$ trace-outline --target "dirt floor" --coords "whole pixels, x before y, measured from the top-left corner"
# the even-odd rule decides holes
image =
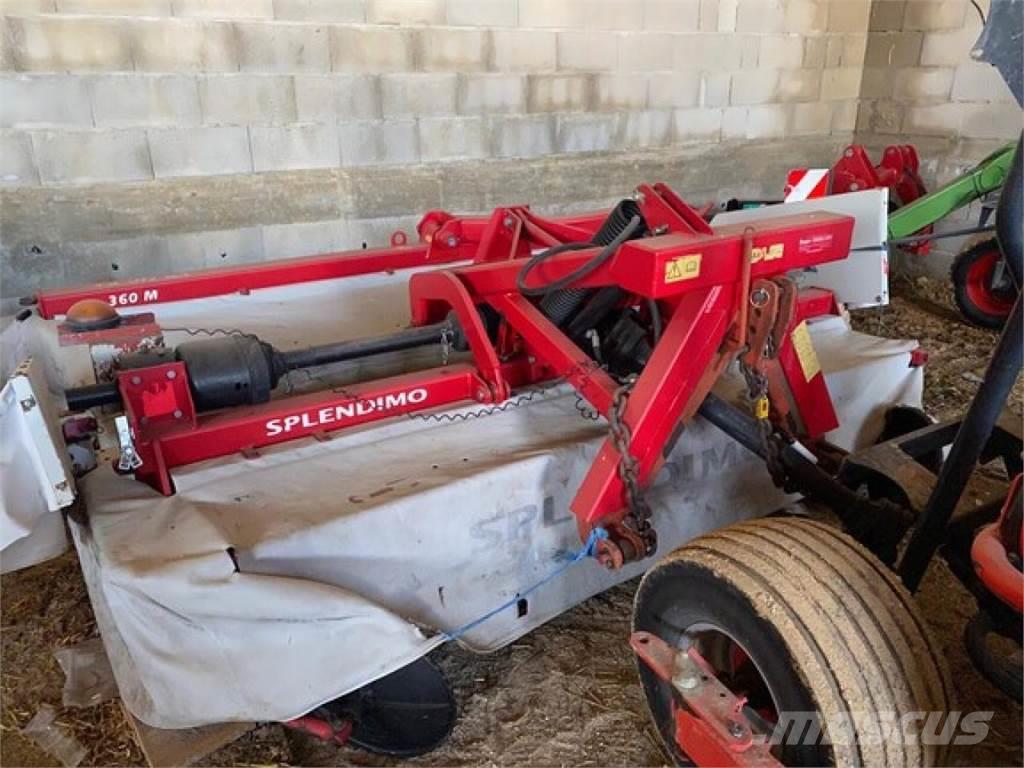
[[[414,765],[528,764],[537,765],[664,765],[667,759],[648,720],[627,642],[635,581],[590,600],[495,654],[479,657],[450,645],[434,655],[453,684],[461,716],[451,738],[439,751],[407,763]],[[57,560],[0,578],[0,663],[2,667],[2,712],[0,716],[0,765],[55,766],[57,762],[19,732],[44,703],[57,708],[59,720],[88,751],[83,765],[102,766],[139,765],[144,759],[116,700],[85,709],[60,708],[63,676],[52,652],[95,635],[96,626],[73,551]],[[979,383],[996,335],[958,323],[945,285],[923,280],[897,285],[892,306],[880,312],[868,311],[855,319],[859,329],[885,336],[919,339],[930,355],[926,376],[925,407],[939,418],[953,416],[963,409]],[[989,736],[980,745],[961,749],[953,759],[960,765],[1022,766],[1022,708],[997,692],[974,669],[962,648],[962,631],[975,608],[972,600],[942,563],[934,563],[917,598],[948,658],[962,711],[994,710]],[[201,765],[386,765],[394,762],[358,750],[326,746],[276,725],[264,725],[202,760]],[[1023,399],[1019,380],[1012,401],[1019,416]]]

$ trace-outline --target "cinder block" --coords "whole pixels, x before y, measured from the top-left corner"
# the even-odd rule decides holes
[[[717,5],[716,22],[714,26],[706,26],[707,31],[715,31],[725,33],[731,33],[737,30],[738,17],[740,0],[717,0]],[[702,15],[708,9],[702,4]],[[705,26],[702,22],[702,30]]]
[[[756,67],[759,53],[759,38],[751,35],[722,34],[675,35],[673,66],[675,70],[705,69],[720,72]]]
[[[794,105],[772,105],[752,106],[748,108],[745,138],[749,139],[778,138],[785,136],[788,131]]]
[[[254,171],[247,128],[240,126],[200,126],[184,128],[151,129],[147,131],[153,171],[157,178],[247,173]]]
[[[758,62],[758,67],[777,68],[799,68],[803,65],[805,43],[802,36],[794,34],[787,35],[769,35],[761,38]]]
[[[642,72],[673,70],[677,47],[682,38],[669,34],[638,32],[619,35],[618,60],[619,70]]]
[[[260,262],[264,257],[262,232],[260,227],[248,227],[239,229],[192,232],[165,236],[167,250],[176,264],[180,258],[189,263],[197,263],[205,267],[227,266]]]
[[[557,111],[561,112],[584,111],[589,107],[593,79],[586,75],[527,75],[527,112]]]
[[[897,76],[893,77],[893,94],[898,99],[916,103],[940,101],[948,101],[953,84],[953,70],[949,68],[906,68],[901,70]]]
[[[402,120],[379,120],[342,123],[338,125],[339,140],[341,149],[341,165],[351,166],[416,163],[420,161],[419,139],[416,121],[411,119]]]
[[[447,24],[453,26],[473,26],[490,28],[499,27],[515,27],[517,23],[517,3],[510,0],[447,0],[446,9],[446,16]]]
[[[869,15],[869,31],[892,32],[901,30],[907,0],[872,0]]]
[[[614,17],[613,0],[518,0],[518,23],[520,27],[581,29],[590,28],[616,29],[625,28],[638,28],[639,22],[633,27],[618,27],[614,25]]]
[[[903,67],[916,66],[918,62],[927,63],[921,59],[923,36],[922,32],[912,31],[907,32],[881,33],[872,34],[868,37],[865,55],[865,62],[867,66],[882,66]]]
[[[715,73],[703,73],[701,76],[699,98],[699,105],[706,107],[726,107],[729,103],[730,98],[731,76],[727,73],[717,72]]]
[[[558,2],[580,3],[583,7],[584,25],[586,29],[627,31],[640,30],[643,25],[643,15],[636,2],[621,2],[621,0],[558,0]]]
[[[244,72],[278,72],[283,73],[306,72],[331,72],[331,60],[329,34],[326,27],[309,24],[299,25],[262,22],[244,22],[235,24],[238,48],[239,69]]]
[[[963,111],[961,134],[964,138],[1010,140],[1019,136],[1022,129],[1021,111],[1015,102],[1008,101],[1005,103],[969,104],[960,105]]]
[[[828,24],[829,31],[837,33],[866,33],[869,28],[869,21],[874,0],[840,0],[836,2],[830,2],[828,6],[829,11]]]
[[[910,106],[904,119],[903,128],[904,132],[910,134],[939,135],[947,135],[954,136],[959,135],[964,113],[962,105],[947,103],[927,106]]]
[[[136,71],[160,73],[189,72],[233,72],[238,70],[238,56],[234,28],[230,23],[213,21],[166,19],[139,19],[131,21],[132,51]]]
[[[798,103],[793,106],[792,121],[789,133],[796,135],[822,135],[830,133],[832,124],[833,112],[833,104],[825,102],[815,102],[811,103]]]
[[[382,114],[386,117],[437,115],[450,115],[456,113],[456,93],[457,75],[453,73],[417,74],[387,74],[381,76],[382,102]]]
[[[476,74],[472,75],[459,76],[457,91],[457,110],[461,114],[520,113],[525,111],[526,99],[526,80],[524,76],[509,74]]]
[[[736,22],[735,30],[742,33],[778,33],[787,31],[786,4],[783,0],[740,0],[737,7]],[[722,18],[720,9],[720,30]]]
[[[785,4],[784,31],[802,34],[827,31],[829,8],[831,4],[828,0],[788,0]]]
[[[732,78],[730,102],[734,105],[745,105],[767,103],[775,100],[779,85],[780,72],[776,70],[767,69],[734,74]]]
[[[392,216],[373,218],[363,218],[351,219],[346,222],[348,229],[348,242],[342,249],[364,248],[369,247],[373,248],[386,246],[395,232],[400,231],[404,232],[410,242],[416,241],[416,227],[420,218],[418,214],[411,216]],[[429,201],[422,201],[429,205]],[[421,209],[426,207],[421,204]]]
[[[282,20],[297,21],[347,23],[361,23],[365,21],[365,5],[364,0],[273,0],[274,17]]]
[[[59,245],[59,258],[63,262],[64,280],[69,283],[117,281],[166,274],[200,268],[202,264],[197,261],[190,262],[184,258],[172,260],[164,237],[148,235],[114,240],[64,242]]]
[[[846,67],[863,65],[865,61],[867,40],[867,35],[849,33],[842,36],[842,49],[840,61],[840,66]]]
[[[153,178],[153,172],[144,130],[110,131],[62,131],[32,132],[33,151],[41,181],[45,184],[84,183],[104,181],[135,181]]]
[[[426,25],[444,24],[445,19],[445,0],[367,0],[366,16],[369,23],[378,24]]]
[[[55,10],[60,13],[88,15],[149,16],[158,17],[171,15],[171,0],[54,0],[50,0],[44,5],[55,6]],[[8,11],[9,0],[5,0],[0,6],[0,11]]]
[[[621,146],[628,149],[667,146],[673,138],[673,111],[667,110],[649,110],[627,113],[623,116],[621,136]]]
[[[328,220],[272,225],[266,225],[260,228],[263,253],[267,260],[302,257],[317,254],[335,252],[351,248],[349,223],[344,220]]]
[[[492,152],[497,157],[533,157],[552,153],[555,148],[555,120],[551,115],[509,116],[489,118]]]
[[[494,29],[492,33],[492,41],[494,52],[494,67],[501,71],[528,72],[547,72],[554,71],[556,67],[556,34],[550,31]]]
[[[423,162],[432,162],[448,160],[476,159],[488,156],[484,118],[476,117],[436,117],[434,118],[423,118],[418,121],[421,158]]]
[[[92,126],[92,115],[85,81],[79,77],[56,75],[0,75],[0,126],[36,126],[65,125],[87,127]]]
[[[197,124],[201,121],[198,83],[194,77],[174,75],[139,75],[125,74],[95,77],[92,81],[92,112],[97,126],[110,127]]]
[[[976,27],[969,26],[959,30],[939,32],[930,32],[924,35],[924,43],[921,51],[920,62],[923,66],[956,66],[970,60],[970,52],[979,34]]]
[[[261,75],[238,74],[234,75],[212,75],[199,78],[199,90],[203,121],[212,124],[288,123],[296,121],[296,102],[293,78],[282,75]]]
[[[3,15],[20,16],[34,15],[44,13],[52,13],[55,9],[55,4],[56,0],[2,0],[0,3],[0,11]]]
[[[929,0],[925,2],[918,0],[907,2],[903,22],[903,30],[928,30],[959,29],[963,24],[969,3],[956,0]]]
[[[330,30],[332,70],[346,72],[364,72],[373,74],[385,72],[401,72],[413,70],[419,44],[419,31],[406,29],[359,26],[334,26]]]
[[[858,112],[856,131],[861,132],[889,134],[901,134],[906,106],[898,101],[884,100],[865,100],[861,102]]]
[[[830,38],[820,36],[804,38],[804,49],[803,66],[806,68],[821,68],[825,66],[825,58]]]
[[[595,99],[593,110],[602,112],[613,111],[642,110],[647,106],[648,80],[646,75],[640,74],[619,74],[602,74],[595,76]],[[671,94],[667,93],[661,94],[666,97]]]
[[[673,135],[676,142],[683,143],[691,141],[717,141],[721,135],[723,116],[723,110],[714,108],[699,108],[695,109],[681,109],[673,111]]]
[[[700,27],[701,0],[643,0],[643,26],[646,30],[662,32],[685,32],[698,31]]]
[[[60,72],[117,71],[131,71],[133,67],[130,40],[122,21],[117,19],[46,16],[31,17],[8,17],[6,21],[8,34],[7,38],[15,68],[24,71]]]
[[[780,102],[800,102],[817,101],[822,94],[823,88],[823,77],[827,77],[830,72],[845,72],[845,70],[811,70],[797,69],[795,70],[782,70],[780,74],[776,100]],[[857,74],[859,79],[859,70],[854,70]]]
[[[23,186],[39,184],[39,175],[34,163],[29,133],[4,131],[0,135],[0,185],[9,186]]]
[[[855,67],[836,69],[827,69],[822,71],[821,98],[826,101],[843,100],[859,97],[862,72],[861,68]]]
[[[745,138],[748,107],[729,107],[723,110],[722,133],[723,140],[741,139]]]
[[[719,7],[719,0],[700,0],[699,22],[701,31],[710,32],[718,30]],[[732,0],[733,4],[733,26],[735,23],[735,0]]]
[[[421,68],[425,71],[457,72],[461,73],[487,70],[488,64],[489,32],[477,29],[427,28],[421,32],[422,46]]]
[[[894,87],[892,72],[888,68],[882,67],[865,67],[862,71],[860,97],[867,99],[887,98],[892,95]]]
[[[175,16],[184,17],[198,17],[228,19],[249,18],[273,18],[273,0],[172,0],[173,12]]]
[[[962,63],[956,68],[953,80],[951,95],[954,101],[973,102],[1009,102],[1013,99],[1008,87],[997,70],[989,64],[971,61]]]
[[[253,166],[255,172],[321,168],[334,168],[340,166],[339,141],[335,124],[294,124],[290,125],[254,125],[249,128]]]
[[[557,32],[557,66],[559,70],[574,71],[604,71],[616,69],[618,60],[618,35],[612,32],[602,31],[588,31],[566,30]]]
[[[843,36],[836,35],[829,37],[828,42],[825,65],[828,68],[836,68],[841,66],[842,55],[844,46]]]
[[[557,148],[560,153],[609,151],[614,148],[621,117],[616,114],[567,114],[557,116]]]
[[[648,105],[651,109],[696,107],[700,102],[702,77],[696,72],[673,72],[671,73],[654,73],[648,76]]]
[[[376,77],[368,75],[296,75],[294,80],[297,120],[302,121],[327,122],[379,118],[381,114],[379,84]]]
[[[831,132],[835,134],[851,133],[855,130],[858,113],[859,104],[859,100],[850,100],[846,101],[832,103],[833,110]]]

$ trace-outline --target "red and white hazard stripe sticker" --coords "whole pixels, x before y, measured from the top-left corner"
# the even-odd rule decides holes
[[[787,176],[784,199],[786,203],[824,197],[828,191],[828,179],[829,169],[793,169]]]

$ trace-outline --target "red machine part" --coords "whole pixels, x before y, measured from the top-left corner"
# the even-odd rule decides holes
[[[911,145],[891,145],[884,150],[881,162],[877,165],[873,164],[866,150],[862,145],[855,144],[847,147],[839,161],[833,166],[831,174],[831,194],[837,194],[886,187],[890,190],[890,203],[897,207],[908,204],[928,193],[919,173],[920,163],[916,148]],[[918,255],[927,255],[931,241],[923,241],[903,248]],[[927,227],[921,234],[930,233],[933,228]]]
[[[817,290],[797,296],[785,276],[789,271],[844,258],[849,251],[853,219],[819,212],[775,219],[755,226],[710,227],[700,214],[663,185],[642,185],[634,197],[652,236],[626,241],[608,259],[571,284],[576,288],[618,287],[627,292],[629,305],[658,308],[664,328],[639,376],[625,389],[520,292],[517,281],[526,258],[538,249],[567,242],[589,242],[607,217],[606,212],[554,219],[540,218],[524,207],[499,208],[485,217],[452,217],[437,211],[426,215],[420,229],[427,245],[299,259],[297,274],[280,265],[216,270],[155,280],[160,298],[201,296],[231,290],[472,258],[472,263],[413,274],[409,283],[413,326],[437,323],[454,311],[472,354],[472,363],[449,365],[338,389],[276,399],[264,404],[196,413],[183,362],[119,371],[118,382],[135,449],[143,461],[135,475],[166,494],[173,493],[170,468],[233,453],[251,454],[260,447],[471,400],[483,403],[503,402],[514,388],[563,376],[597,412],[619,424],[619,440],[607,439],[571,504],[583,540],[599,525],[611,533],[599,548],[598,559],[609,568],[650,554],[654,542],[640,538],[629,521],[633,497],[621,470],[627,460],[634,469],[630,480],[644,488],[659,470],[679,425],[692,417],[725,367],[740,354],[764,370],[775,419],[794,422],[797,436],[814,438],[836,425],[823,376],[802,354],[799,333],[805,317],[836,311],[830,294]],[[563,278],[590,264],[600,247],[562,252],[544,261],[526,280],[528,289]],[[55,313],[73,298],[90,292],[104,296],[109,287],[96,287],[40,295],[40,305]],[[502,320],[496,335],[489,335],[478,310],[489,305]],[[760,306],[761,292],[772,300]]]
[[[1015,554],[1019,563],[1024,547],[1024,528],[1021,524],[1022,510],[1022,475],[1018,474],[1013,481],[999,518],[996,522],[982,528],[972,544],[971,555],[975,573],[989,591],[1004,603],[1019,613],[1024,613],[1024,573],[1010,561],[1010,553]]]
[[[657,636],[647,632],[634,632],[630,638],[630,644],[639,659],[661,679],[672,686],[681,701],[672,708],[675,721],[675,740],[679,750],[699,766],[737,766],[777,768],[781,765],[771,753],[767,738],[763,735],[756,735],[743,711],[746,700],[736,696],[718,680],[711,665],[693,648],[684,651],[673,648]]]

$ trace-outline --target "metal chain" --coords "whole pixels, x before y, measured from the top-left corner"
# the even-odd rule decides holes
[[[617,470],[625,488],[627,505],[630,513],[622,522],[647,540],[653,531],[650,522],[652,511],[646,499],[639,480],[639,463],[630,451],[632,435],[624,420],[624,416],[630,394],[636,382],[636,376],[629,378],[615,390],[609,416],[609,437],[620,456]]]
[[[746,381],[759,431],[767,468],[775,484],[780,487],[784,485],[786,478],[785,470],[781,457],[781,446],[775,438],[772,424],[769,415],[768,382],[764,373],[749,366],[741,364],[740,367]],[[766,356],[770,355],[771,340],[766,343]]]

